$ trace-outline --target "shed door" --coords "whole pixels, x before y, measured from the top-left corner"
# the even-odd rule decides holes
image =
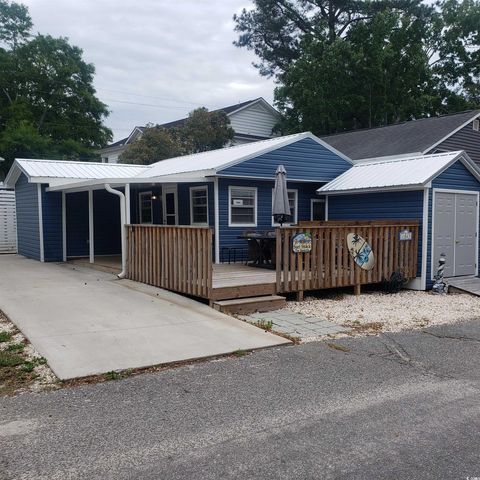
[[[477,195],[440,192],[436,192],[434,210],[434,252],[432,269],[435,274],[440,254],[444,253],[446,257],[446,262],[444,274],[447,277],[469,275],[474,275],[476,270],[475,264],[476,260],[477,199]]]

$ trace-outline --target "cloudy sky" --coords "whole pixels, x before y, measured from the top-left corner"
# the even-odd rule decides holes
[[[96,68],[95,84],[99,98],[109,106],[111,113],[106,123],[114,131],[115,140],[128,136],[134,125],[143,125],[149,122],[160,123],[183,117],[195,107],[204,106],[212,109],[263,96],[267,101],[272,102],[273,82],[261,77],[251,65],[253,54],[232,45],[234,38],[232,15],[251,4],[247,0],[17,0],[28,6],[34,23],[34,30],[44,34],[69,37],[70,41],[83,49],[85,60],[94,64]]]

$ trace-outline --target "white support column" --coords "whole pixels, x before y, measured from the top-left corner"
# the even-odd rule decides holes
[[[40,261],[44,263],[44,239],[43,222],[43,218],[42,195],[42,185],[37,183],[37,188],[38,210],[39,232]]]
[[[130,224],[131,222],[130,209],[130,184],[126,184],[125,187],[125,204],[126,202],[125,218],[126,224]]]
[[[63,261],[66,262],[67,260],[67,246],[66,225],[66,193],[62,191],[62,241]]]
[[[328,221],[329,219],[329,197],[327,194],[325,197],[325,221]]]
[[[219,222],[219,194],[218,177],[214,177],[214,224],[215,246],[215,263],[218,264],[220,263],[220,240],[219,235],[220,237]]]
[[[93,190],[88,190],[88,197],[89,219],[89,262],[94,264],[94,215],[93,194]]]

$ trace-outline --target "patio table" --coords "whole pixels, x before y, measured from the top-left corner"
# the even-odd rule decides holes
[[[276,238],[277,237],[266,234],[246,234],[236,237],[239,239],[247,240],[247,242],[255,242],[256,246],[255,252],[255,257],[252,261],[250,257],[247,261],[247,265],[250,259],[251,261],[250,265],[262,267],[275,267],[274,257]]]

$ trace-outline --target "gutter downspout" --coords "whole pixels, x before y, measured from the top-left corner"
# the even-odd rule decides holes
[[[120,191],[112,188],[109,184],[105,184],[105,188],[108,192],[118,196],[120,199],[120,211],[121,235],[121,241],[122,263],[122,270],[117,276],[121,279],[125,278],[126,274],[126,243],[125,220],[125,195]]]

